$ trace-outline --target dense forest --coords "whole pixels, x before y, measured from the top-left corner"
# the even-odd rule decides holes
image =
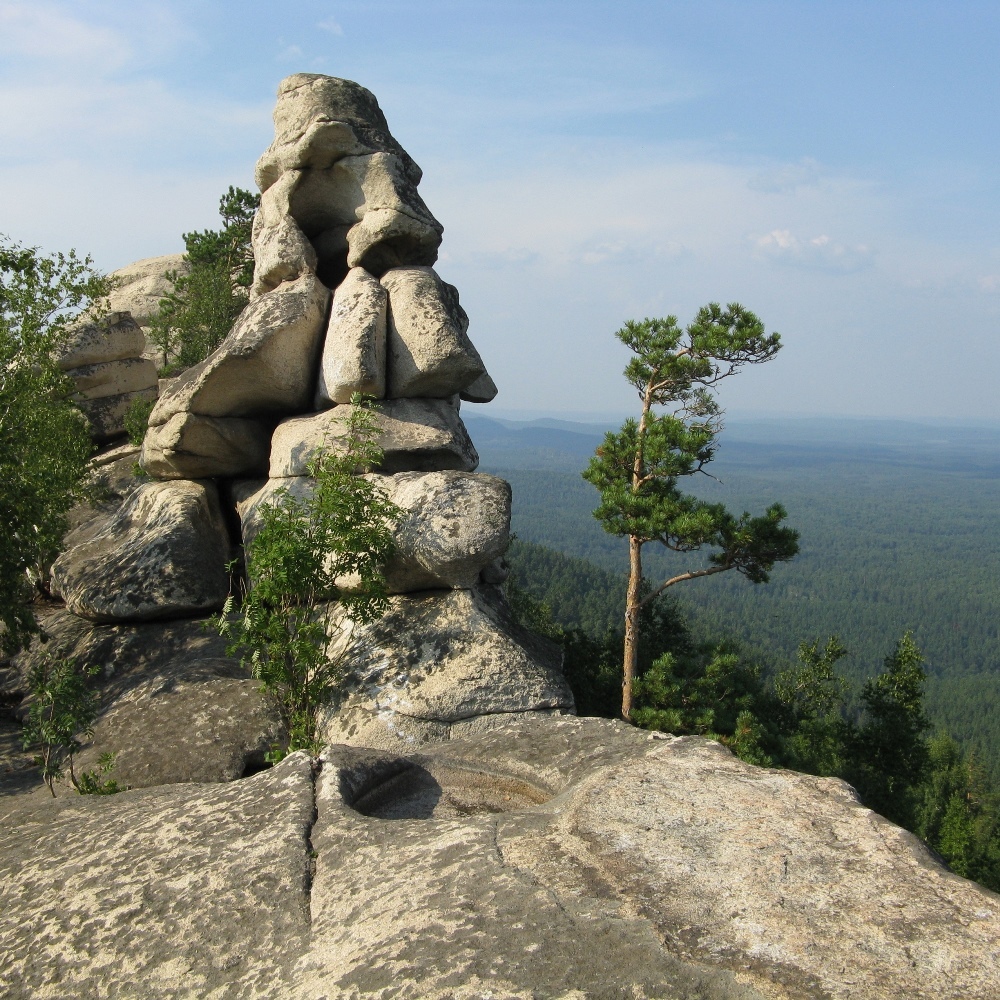
[[[788,508],[790,524],[801,533],[801,552],[795,560],[776,568],[768,585],[754,586],[732,573],[690,582],[673,591],[697,635],[738,637],[773,674],[790,665],[800,643],[838,635],[848,652],[838,667],[855,685],[870,674],[899,636],[910,629],[926,660],[928,714],[976,752],[998,786],[1000,776],[1000,528],[1000,429],[921,426],[901,423],[852,421],[761,421],[736,424],[723,434],[722,449],[711,469],[720,481],[697,476],[690,491],[725,502],[730,509],[758,511],[776,499]],[[602,592],[627,569],[626,542],[606,535],[592,516],[598,494],[578,475],[601,437],[600,427],[550,422],[527,425],[468,417],[468,424],[483,458],[481,469],[504,475],[514,487],[514,528],[519,538],[586,561],[587,568],[562,569],[562,581],[546,588],[546,598],[558,620],[598,628],[607,604]],[[645,565],[649,577],[667,576],[680,558],[648,547]]]

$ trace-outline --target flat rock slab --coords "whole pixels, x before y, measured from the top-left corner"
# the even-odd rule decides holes
[[[995,1000],[1000,982],[1000,897],[944,870],[914,838],[861,806],[845,783],[746,765],[710,740],[649,734],[609,720],[564,718],[517,722],[487,733],[418,750],[384,751],[335,745],[324,751],[318,776],[303,755],[294,755],[276,768],[228,785],[184,785],[90,800],[13,795],[0,798],[0,986],[9,997],[277,997],[295,1000],[654,1000]]]
[[[313,777],[309,759],[297,754],[278,767],[242,781],[223,785],[177,785],[104,797],[63,796],[51,802],[11,795],[0,799],[0,992],[7,1000],[89,1000],[100,997],[166,998],[286,998],[291,967],[308,942],[311,864],[308,837],[313,818]]]

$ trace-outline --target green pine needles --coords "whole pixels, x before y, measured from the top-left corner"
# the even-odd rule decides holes
[[[361,473],[378,466],[383,456],[377,444],[377,416],[368,403],[355,396],[344,437],[338,440],[337,452],[326,452],[309,466],[316,485],[308,498],[297,498],[284,488],[260,508],[261,526],[246,550],[248,587],[238,611],[231,595],[217,622],[221,634],[231,640],[230,653],[239,653],[263,686],[278,701],[288,737],[288,747],[274,747],[268,757],[272,762],[299,748],[316,755],[322,747],[318,715],[343,679],[343,669],[353,630],[379,619],[389,607],[383,571],[393,551],[393,527],[401,513],[374,479]]]
[[[622,717],[631,718],[641,608],[669,587],[683,581],[734,570],[756,583],[766,582],[774,563],[790,559],[798,552],[797,533],[782,524],[787,514],[780,504],[772,504],[762,516],[733,515],[723,507],[680,492],[678,480],[702,472],[714,457],[722,413],[713,395],[717,384],[746,365],[770,361],[781,347],[778,333],[767,334],[758,317],[735,302],[724,308],[714,302],[700,309],[691,325],[682,330],[675,317],[628,322],[616,335],[635,354],[623,373],[642,399],[640,418],[627,420],[618,433],[608,433],[583,475],[602,495],[595,516],[609,533],[630,539],[630,574],[626,600],[622,696]],[[681,555],[712,547],[707,564],[682,571],[642,594],[642,546],[654,541]]]

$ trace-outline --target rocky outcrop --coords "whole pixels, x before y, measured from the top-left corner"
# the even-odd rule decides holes
[[[1000,978],[1000,898],[944,870],[913,837],[862,807],[843,782],[749,766],[701,737],[655,737],[613,721],[563,718],[528,720],[413,752],[330,746],[315,769],[301,753],[244,781],[223,785],[177,785],[98,799],[45,801],[45,793],[0,798],[0,986],[8,997],[178,996],[432,1000],[503,998],[701,997],[705,1000],[994,1000]]]
[[[137,400],[151,401],[156,399],[158,382],[156,366],[153,362],[141,356],[145,345],[142,330],[128,312],[113,312],[97,321],[86,319],[71,329],[69,337],[57,356],[58,365],[75,383],[74,400],[88,419],[93,438],[101,444],[125,433],[124,419],[130,407]]]
[[[173,282],[166,276],[172,272],[182,276],[188,273],[189,267],[182,253],[142,259],[109,274],[115,285],[109,297],[111,310],[121,312],[129,312],[145,334],[149,328],[152,317],[159,311],[160,301],[173,290]]]
[[[97,768],[102,753],[114,754],[112,777],[121,785],[136,788],[183,782],[225,782],[263,768],[265,753],[285,737],[278,710],[237,658],[229,655],[218,629],[199,619],[127,624],[96,624],[62,609],[47,614],[41,622],[49,638],[16,658],[5,679],[0,670],[0,699],[14,703],[25,692],[26,678],[37,658],[51,653],[72,658],[82,669],[97,670],[93,679],[101,710],[93,732],[77,760],[78,771]],[[25,773],[30,761],[22,759],[0,767],[0,797],[9,790],[38,786],[37,768]]]
[[[374,624],[354,630],[348,637],[344,664],[350,678],[347,696],[331,711],[322,731],[330,743],[344,742],[362,746],[394,746],[448,739],[469,729],[506,723],[514,714],[542,712],[560,714],[573,709],[573,698],[561,670],[561,651],[554,644],[517,625],[497,589],[485,586],[475,590],[429,591],[394,596],[389,614]]]
[[[214,484],[188,481],[143,484],[136,489],[108,522],[88,540],[72,546],[54,562],[51,573],[53,593],[64,598],[70,611],[93,621],[142,621],[193,615],[220,609],[230,589],[226,569],[229,553],[228,536]]]

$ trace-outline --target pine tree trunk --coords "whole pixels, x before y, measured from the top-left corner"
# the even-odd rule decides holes
[[[640,591],[642,576],[641,551],[642,542],[635,536],[629,536],[630,554],[630,570],[626,601],[623,674],[622,687],[622,718],[630,722],[633,705],[633,681],[636,667],[638,650]]]

